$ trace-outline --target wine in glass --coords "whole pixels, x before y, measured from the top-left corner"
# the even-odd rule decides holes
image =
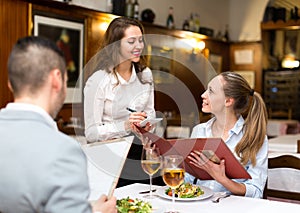
[[[157,173],[161,166],[162,161],[162,157],[160,155],[159,150],[155,145],[150,142],[149,142],[145,144],[144,143],[141,160],[141,165],[144,171],[149,175],[150,183],[150,194],[148,195],[143,196],[150,199],[151,199],[155,197],[152,193],[152,176]]]
[[[164,157],[162,172],[164,183],[172,189],[172,206],[173,210],[172,210],[167,213],[176,213],[179,211],[174,210],[175,198],[175,189],[181,185],[184,181],[184,176],[185,172],[184,167],[184,159],[182,156],[178,155],[169,155]]]

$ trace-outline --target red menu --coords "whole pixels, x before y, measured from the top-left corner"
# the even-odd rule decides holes
[[[212,178],[207,172],[191,164],[189,159],[187,158],[192,151],[196,151],[201,152],[208,158],[216,163],[219,163],[221,159],[225,159],[225,171],[228,178],[235,179],[251,179],[251,176],[249,174],[227,146],[221,138],[200,138],[178,139],[174,139],[168,140],[160,137],[152,133],[148,132],[141,128],[138,128],[143,136],[148,138],[158,146],[162,155],[168,155],[175,154],[182,155],[185,159],[185,170],[190,174],[202,180],[211,180]]]

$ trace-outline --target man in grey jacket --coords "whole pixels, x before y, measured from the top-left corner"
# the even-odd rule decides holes
[[[56,124],[53,120],[63,104],[66,94],[66,85],[67,79],[66,66],[63,55],[53,41],[38,37],[26,37],[18,40],[11,53],[8,62],[9,86],[14,95],[14,102],[8,104],[0,113],[0,213],[28,212],[75,213],[91,212],[116,213],[116,197],[109,199],[103,194],[92,207],[87,200],[89,193],[86,158],[79,144],[74,140],[58,131]]]

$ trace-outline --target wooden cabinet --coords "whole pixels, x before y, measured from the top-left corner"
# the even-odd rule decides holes
[[[263,46],[263,52],[262,65],[264,70],[283,70],[284,68],[281,63],[286,56],[291,55],[296,59],[300,60],[300,20],[294,21],[296,20],[290,20],[286,22],[280,21],[275,22],[271,21],[263,23],[261,23],[262,42]]]
[[[300,120],[300,70],[295,71],[264,71],[264,100],[268,109],[269,113],[269,117],[274,118],[278,118],[293,119]]]
[[[274,22],[272,21],[261,23],[262,41],[263,48],[262,63],[264,78],[264,83],[263,96],[269,111],[269,116],[280,118],[286,111],[287,115],[286,118],[290,118],[300,120],[300,112],[299,108],[300,102],[300,72],[299,67],[289,68],[283,66],[282,62],[286,57],[291,56],[296,60],[300,60],[300,20],[289,20],[285,22],[281,21]],[[277,115],[273,116],[274,112],[280,112]]]

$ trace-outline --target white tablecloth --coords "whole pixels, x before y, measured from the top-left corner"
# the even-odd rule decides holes
[[[299,122],[296,120],[286,120],[274,119],[270,119],[268,120],[267,129],[267,135],[272,137],[277,136],[288,134],[297,134],[299,131]]]
[[[282,152],[293,153],[297,153],[297,140],[299,140],[300,138],[300,134],[286,134],[288,135],[284,135],[269,139],[269,152]]]
[[[238,196],[231,196],[225,199],[221,199],[219,203],[213,203],[210,198],[203,200],[196,201],[182,202],[176,201],[174,207],[182,213],[194,213],[198,212],[205,213],[219,212],[226,213],[251,213],[255,212],[259,213],[264,212],[280,213],[285,212],[300,212],[300,205],[298,204],[267,200],[263,199],[257,199]],[[119,199],[129,196],[132,198],[139,198],[145,200],[139,193],[140,191],[149,190],[149,185],[136,183],[138,184],[129,185],[119,188],[117,188],[114,195]],[[171,200],[164,199],[160,198],[157,198],[150,200],[150,202],[154,209],[153,213],[163,212],[172,206]],[[154,186],[154,187],[160,187],[158,186]]]

